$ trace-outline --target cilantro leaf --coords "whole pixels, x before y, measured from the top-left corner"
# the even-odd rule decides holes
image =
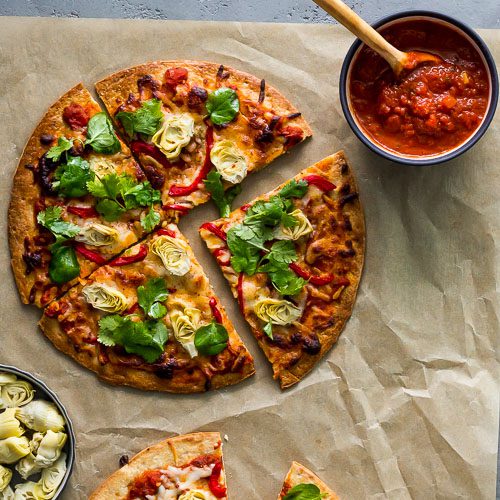
[[[160,220],[160,214],[151,208],[150,208],[146,215],[145,216],[141,218],[141,225],[145,231],[150,232],[159,224]]]
[[[249,275],[254,275],[260,260],[260,247],[250,244],[239,236],[238,231],[239,227],[237,226],[230,229],[227,234],[227,243],[232,255],[231,260],[231,264],[236,272],[245,272]]]
[[[94,179],[94,174],[90,167],[89,163],[80,157],[68,157],[67,162],[58,166],[55,172],[54,176],[56,180],[53,184],[53,187],[59,195],[66,197],[72,197],[76,198],[84,196],[88,193],[87,183]]]
[[[46,154],[46,157],[54,161],[59,161],[61,155],[65,152],[71,149],[73,145],[73,140],[68,140],[66,137],[62,136],[58,138],[58,144],[50,148]]]
[[[268,275],[275,289],[282,295],[288,295],[293,296],[300,292],[307,283],[308,282],[301,277],[297,276],[294,272],[287,268],[275,268],[268,271]]]
[[[86,145],[90,145],[96,153],[109,154],[114,154],[121,150],[121,145],[114,131],[111,123],[107,116],[104,112],[99,112],[91,117],[88,123],[87,130],[87,138],[84,144]]]
[[[126,208],[129,209],[140,207],[149,206],[153,204],[161,202],[161,195],[159,191],[152,188],[150,182],[146,181],[142,183],[135,183],[131,177],[129,176],[128,181],[132,180],[132,184],[122,184],[120,193],[124,201]]]
[[[289,490],[287,494],[283,498],[283,500],[320,500],[328,495],[321,492],[318,486],[314,484],[310,483],[300,483]]]
[[[37,222],[52,232],[56,239],[53,248],[58,246],[68,239],[77,235],[80,231],[79,226],[66,222],[61,219],[62,212],[62,208],[57,206],[52,206],[38,213],[37,218]]]
[[[297,255],[295,247],[293,241],[288,240],[276,241],[271,247],[270,251],[264,258],[273,263],[278,264],[283,264],[287,265],[297,260]]]
[[[294,179],[289,182],[280,190],[279,195],[282,198],[301,198],[306,194],[308,187],[308,183],[302,179],[298,181]]]
[[[139,286],[137,290],[138,302],[141,307],[147,315],[153,318],[158,319],[164,316],[167,311],[165,306],[160,302],[164,302],[168,296],[168,291],[166,287],[164,279],[160,278],[154,278],[147,281],[145,285]]]
[[[225,191],[221,179],[221,174],[215,170],[211,170],[204,181],[206,187],[218,209],[221,217],[228,217],[231,210],[231,205],[234,199],[241,191],[241,185],[236,185]]]
[[[264,326],[263,330],[270,339],[273,340],[272,323],[273,322],[269,322]]]
[[[128,136],[131,138],[138,132],[147,136],[152,136],[160,127],[163,120],[163,114],[161,110],[161,101],[157,99],[151,99],[142,103],[140,108],[133,112],[126,112],[122,111],[117,113],[116,117],[122,124]]]
[[[207,111],[212,122],[217,125],[224,125],[232,121],[239,111],[239,100],[236,91],[230,88],[221,87],[208,95],[206,106]]]
[[[117,221],[120,217],[126,210],[125,208],[120,205],[117,201],[109,199],[103,199],[98,202],[95,207],[98,213],[102,215],[104,219],[109,222]]]

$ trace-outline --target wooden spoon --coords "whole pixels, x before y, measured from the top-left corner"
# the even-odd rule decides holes
[[[418,51],[404,52],[397,49],[386,40],[373,28],[344,3],[340,0],[314,0],[316,4],[322,8],[387,61],[396,75],[399,76],[403,70],[412,70],[420,64],[428,62],[437,63],[443,62],[439,56],[432,54]]]

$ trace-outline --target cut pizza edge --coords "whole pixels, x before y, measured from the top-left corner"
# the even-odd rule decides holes
[[[226,481],[224,467],[221,435],[217,432],[197,432],[166,439],[141,451],[128,461],[128,463],[108,477],[90,496],[88,500],[107,500],[119,498],[128,498],[133,487],[137,497],[142,497],[148,494],[155,495],[160,487],[167,488],[177,478],[184,478],[183,485],[188,486],[183,493],[197,490],[203,493],[211,494],[209,498],[227,498]],[[156,487],[156,491],[146,490],[148,485]]]
[[[44,307],[54,298],[78,282],[78,277],[86,277],[100,264],[116,256],[147,233],[139,224],[144,211],[136,215],[127,210],[121,220],[107,222],[97,213],[93,204],[98,201],[90,195],[80,196],[64,196],[54,191],[54,172],[60,162],[46,159],[47,152],[59,146],[60,137],[74,141],[80,151],[72,153],[71,145],[62,145],[60,155],[65,155],[66,159],[83,159],[75,168],[81,168],[80,163],[86,163],[82,172],[109,165],[117,172],[127,174],[137,183],[146,178],[126,145],[111,128],[110,137],[114,137],[113,152],[106,153],[96,152],[93,146],[83,147],[83,142],[88,136],[87,124],[97,115],[110,125],[109,119],[101,107],[82,83],[78,83],[58,98],[44,114],[28,140],[19,160],[13,179],[8,216],[8,235],[13,275],[23,303]],[[65,230],[73,230],[76,224],[82,233],[80,243],[65,247],[74,249],[65,261],[73,265],[58,275],[59,282],[55,283],[49,271],[54,252],[48,249],[54,237],[47,227],[43,228],[36,220],[41,212],[47,213],[47,207],[51,212],[52,220],[67,223]],[[109,247],[101,246],[103,238],[112,241]],[[89,244],[99,238],[99,246]],[[82,189],[70,185],[70,189]],[[72,278],[64,281],[71,273]],[[158,213],[163,220],[161,209]]]
[[[293,461],[284,481],[282,489],[277,500],[286,500],[296,498],[301,498],[300,493],[309,495],[303,497],[320,500],[322,498],[326,500],[339,500],[339,497],[314,473],[300,463]]]
[[[233,325],[187,241],[175,224],[171,223],[153,232],[110,263],[102,266],[45,308],[38,326],[56,348],[96,374],[102,380],[113,385],[125,385],[139,389],[179,393],[203,392],[239,383],[255,373],[253,359]],[[143,335],[143,324],[153,333],[153,341],[143,349],[128,350],[129,346],[118,340],[100,342],[101,326],[100,322],[105,317],[109,323],[119,321],[116,327],[118,336],[122,327],[130,328],[130,321],[141,321],[140,330],[130,330],[134,334]],[[190,263],[186,277],[165,274],[166,260],[174,266],[179,255]],[[152,315],[146,313],[139,297],[139,286],[143,294],[164,294],[164,298],[149,299]],[[194,347],[196,340],[194,332],[202,329],[206,348],[214,350],[202,354],[201,347]],[[164,282],[158,291],[150,282],[159,278]],[[151,351],[150,347],[155,348],[156,358],[149,360],[145,357]],[[164,337],[161,342],[156,340],[161,333],[156,327],[160,322]],[[176,313],[176,330],[173,330],[172,310]],[[186,332],[189,327],[192,331],[190,337]],[[147,291],[149,282],[152,291]],[[163,312],[157,313],[163,307]]]
[[[365,229],[363,213],[353,172],[342,150],[321,160],[266,194],[258,197],[251,202],[234,211],[226,218],[203,224],[200,228],[200,235],[215,258],[230,286],[234,297],[238,300],[241,310],[260,346],[273,367],[274,378],[278,378],[282,389],[288,388],[300,381],[319,361],[337,341],[352,312],[363,269],[365,245]],[[318,323],[312,322],[312,342],[302,344],[302,351],[299,355],[287,360],[287,348],[297,349],[297,342],[293,343],[286,341],[282,352],[277,344],[280,339],[271,340],[264,332],[262,321],[254,314],[250,313],[247,306],[246,289],[255,294],[266,286],[274,293],[262,273],[256,273],[249,281],[247,273],[236,273],[230,262],[231,254],[226,243],[227,229],[244,220],[245,214],[258,201],[267,200],[292,182],[298,182],[308,177],[321,185],[322,179],[328,183],[333,183],[334,189],[326,201],[336,207],[340,206],[343,219],[337,222],[339,227],[346,226],[349,233],[348,246],[341,250],[346,257],[346,272],[336,289],[328,291],[329,295],[325,298],[321,283],[317,285],[308,284],[309,289],[320,298],[326,299],[325,306],[335,311],[335,318],[331,317]],[[313,184],[316,196],[321,196],[324,200],[326,195]],[[282,357],[287,362],[291,361],[290,366],[282,366]],[[297,320],[302,325],[304,315]],[[310,200],[312,196],[308,194],[304,197]],[[298,346],[303,341],[298,338]],[[297,334],[296,326],[293,333]]]
[[[202,181],[212,169],[220,173],[224,189],[239,184],[247,174],[262,168],[296,144],[311,136],[312,130],[295,106],[276,89],[253,75],[226,66],[205,61],[179,60],[149,62],[115,72],[96,83],[96,90],[122,135],[126,139],[147,175],[161,179],[164,205],[173,207],[171,211],[180,210],[182,214],[194,207],[209,200],[210,196]],[[147,102],[161,101],[164,116],[179,115],[190,120],[191,137],[185,137],[184,146],[176,149],[177,156],[172,156],[161,141],[161,132],[167,125],[166,120],[157,122],[157,133],[148,136],[140,133],[129,135],[123,125],[121,113],[128,114],[128,128],[133,132],[133,121],[130,117]],[[205,106],[217,89],[238,92],[238,112],[221,125],[215,124]],[[183,153],[199,159],[192,164],[183,162]],[[174,172],[180,185],[168,178],[168,172]],[[221,155],[237,159],[230,165]],[[197,187],[188,193],[184,188],[190,185]],[[217,164],[207,161],[207,151]],[[180,160],[183,167],[176,168]],[[242,172],[235,172],[240,165]],[[214,153],[220,150],[219,157]],[[176,128],[181,126],[175,121]],[[206,170],[199,179],[202,170]]]

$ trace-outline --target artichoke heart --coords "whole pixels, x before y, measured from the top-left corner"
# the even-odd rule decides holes
[[[45,500],[45,497],[41,497],[37,495],[35,491],[36,483],[32,481],[29,481],[24,483],[16,485],[13,500]]]
[[[191,490],[181,494],[178,498],[178,500],[211,500],[213,496],[210,493],[199,490]]]
[[[246,157],[241,153],[233,142],[228,140],[223,140],[214,144],[210,154],[210,158],[213,164],[221,175],[223,179],[233,184],[238,184],[247,176],[248,164]]]
[[[13,471],[8,468],[1,465],[0,466],[0,493],[5,491],[8,486],[12,477],[12,472]],[[0,498],[2,498],[1,496],[0,494]]]
[[[28,403],[33,399],[35,391],[30,383],[22,380],[14,380],[14,381],[6,383],[0,386],[0,409],[7,408],[12,408],[22,406]]]
[[[41,477],[39,481],[34,488],[35,498],[46,499],[52,499],[65,476],[67,466],[66,463],[66,454],[63,453],[51,467],[42,470]]]
[[[63,416],[59,412],[55,404],[44,400],[36,400],[23,407],[16,409],[16,417],[27,427],[35,431],[44,432],[51,430],[55,432],[63,430],[65,423]]]
[[[128,305],[127,298],[118,290],[108,285],[97,283],[96,283],[83,287],[82,292],[87,302],[97,309],[111,313],[118,313],[124,311]]]
[[[165,235],[161,235],[152,241],[151,241],[149,245],[150,250],[156,255],[160,257],[167,272],[172,275],[179,276],[183,276],[189,272],[191,265],[191,260],[188,254],[188,246],[181,240]]]
[[[92,223],[83,227],[80,232],[75,238],[78,241],[93,246],[105,246],[114,244],[117,240],[119,236],[118,231],[114,228],[98,223]]]
[[[22,478],[26,480],[31,476],[38,473],[42,470],[42,466],[41,466],[35,462],[35,456],[31,453],[23,458],[16,464],[15,468]]]
[[[184,348],[189,354],[191,358],[196,357],[198,354],[197,350],[194,344],[194,340],[196,331],[200,326],[201,314],[201,310],[194,308],[186,307],[183,311],[175,310],[170,313],[170,317],[175,338]]]
[[[8,383],[15,382],[17,379],[16,375],[5,372],[0,372],[0,386],[2,386]]]
[[[97,177],[101,178],[107,175],[112,174],[116,172],[115,168],[112,163],[108,162],[106,159],[95,156],[92,156],[89,161],[90,167],[97,176]]]
[[[17,437],[21,436],[24,432],[20,422],[16,417],[16,408],[8,408],[2,413],[0,413],[0,439],[3,439],[11,437]]]
[[[48,430],[40,443],[35,458],[35,463],[44,468],[53,464],[59,457],[63,447],[67,439],[66,433],[62,432],[55,432]]]
[[[278,226],[275,231],[273,235],[275,239],[284,240],[297,240],[302,237],[313,232],[313,228],[310,222],[305,214],[299,209],[297,209],[288,214],[292,216],[296,223],[293,227],[286,227],[282,225]]]
[[[188,114],[184,113],[177,115],[167,115],[164,120],[162,126],[152,137],[152,141],[164,154],[170,160],[174,160],[180,155],[182,148],[189,143],[194,134],[194,119]]]
[[[30,452],[28,439],[24,436],[20,437],[11,437],[1,440],[0,441],[0,464],[12,464],[16,462],[25,456]]]
[[[256,302],[254,309],[256,315],[266,323],[270,322],[277,325],[287,325],[299,319],[302,313],[301,309],[296,306],[292,303],[286,300],[282,299],[263,298]]]

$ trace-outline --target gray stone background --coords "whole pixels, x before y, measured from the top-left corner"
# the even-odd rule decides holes
[[[335,21],[309,0],[118,0],[0,0],[0,15],[71,17],[127,18],[211,20],[218,21],[292,22],[334,23]],[[369,22],[373,22],[379,18],[392,13],[409,9],[419,9],[434,10],[456,17],[475,28],[500,28],[500,0],[345,0],[348,5]],[[500,473],[497,482],[497,499],[500,499]]]

